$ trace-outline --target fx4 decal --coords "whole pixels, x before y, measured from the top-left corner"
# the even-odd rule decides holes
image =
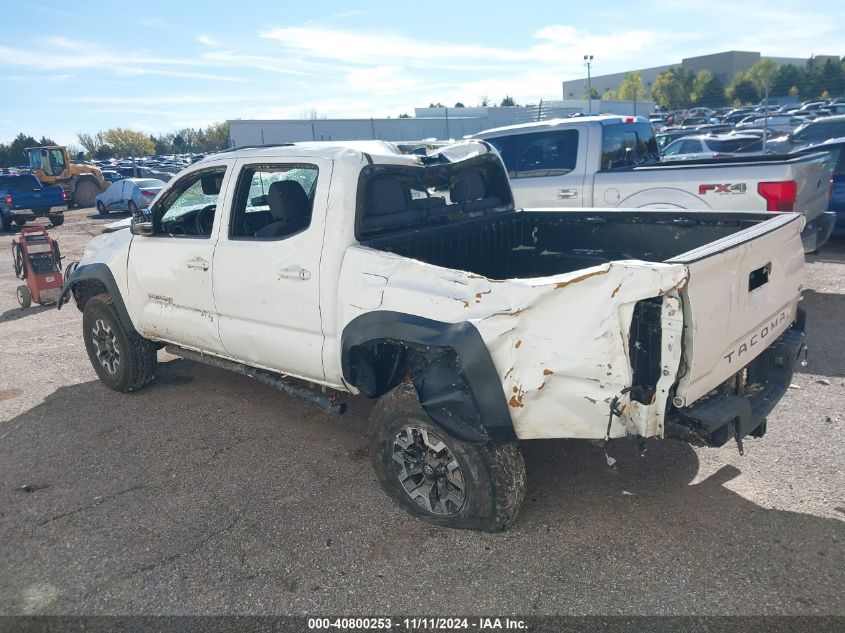
[[[710,192],[718,194],[730,194],[734,195],[739,194],[745,194],[747,190],[747,186],[746,183],[736,183],[734,184],[729,183],[725,184],[703,184],[699,185],[699,195],[704,195]]]

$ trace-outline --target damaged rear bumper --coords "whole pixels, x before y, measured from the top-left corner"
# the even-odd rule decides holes
[[[740,440],[746,436],[762,437],[766,430],[766,417],[786,392],[791,382],[796,366],[805,350],[804,331],[805,313],[799,309],[794,323],[786,332],[736,376],[728,381],[713,394],[699,400],[689,406],[678,408],[670,407],[667,417],[669,424],[668,435],[689,441],[696,440],[710,446],[722,446],[730,439]],[[740,390],[745,393],[736,393],[737,380],[742,383]]]

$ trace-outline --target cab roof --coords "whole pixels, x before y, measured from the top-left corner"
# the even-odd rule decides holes
[[[558,126],[583,123],[597,123],[601,125],[606,125],[616,123],[651,123],[645,116],[634,116],[611,114],[600,114],[598,115],[593,115],[551,119],[527,123],[518,124],[489,129],[470,136],[467,138],[484,138],[489,135],[527,129],[550,129]]]
[[[280,158],[289,157],[304,158],[313,157],[331,160],[351,158],[376,163],[411,165],[426,164],[435,160],[454,162],[493,151],[487,143],[481,140],[456,141],[451,144],[427,141],[394,143],[376,140],[363,140],[361,141],[336,141],[302,142],[269,146],[248,146],[235,148],[207,156],[205,160],[213,160],[223,158]]]

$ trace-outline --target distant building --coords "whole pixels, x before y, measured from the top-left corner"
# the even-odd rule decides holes
[[[459,139],[491,128],[567,116],[591,109],[592,114],[603,113],[625,115],[646,115],[654,111],[654,103],[650,101],[605,101],[593,100],[590,107],[585,100],[576,99],[564,101],[545,101],[533,106],[442,108],[415,108],[415,117],[352,119],[229,120],[230,138],[234,146],[256,145],[311,141],[376,140],[391,141],[413,141],[427,139]]]
[[[678,63],[635,70],[641,74],[644,86],[649,93],[659,74],[674,67],[681,67],[695,73],[706,68],[725,85],[729,85],[737,73],[746,71],[761,60],[770,59],[781,65],[791,64],[803,68],[808,60],[804,58],[772,57],[761,56],[760,52],[734,51],[728,51],[687,58]],[[591,76],[591,84],[600,96],[609,90],[616,90],[628,71],[614,74]],[[588,90],[588,79],[585,77],[563,82],[563,99],[582,99]]]

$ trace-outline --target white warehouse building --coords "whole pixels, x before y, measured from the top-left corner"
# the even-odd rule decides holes
[[[415,108],[415,117],[399,118],[253,120],[232,119],[228,121],[230,128],[230,139],[233,147],[309,141],[377,140],[392,141],[409,141],[427,139],[458,139],[492,128],[571,115],[579,112],[606,113],[625,115],[646,115],[654,111],[654,104],[649,101],[604,101],[568,100],[566,101],[542,102],[537,106],[442,108]]]

